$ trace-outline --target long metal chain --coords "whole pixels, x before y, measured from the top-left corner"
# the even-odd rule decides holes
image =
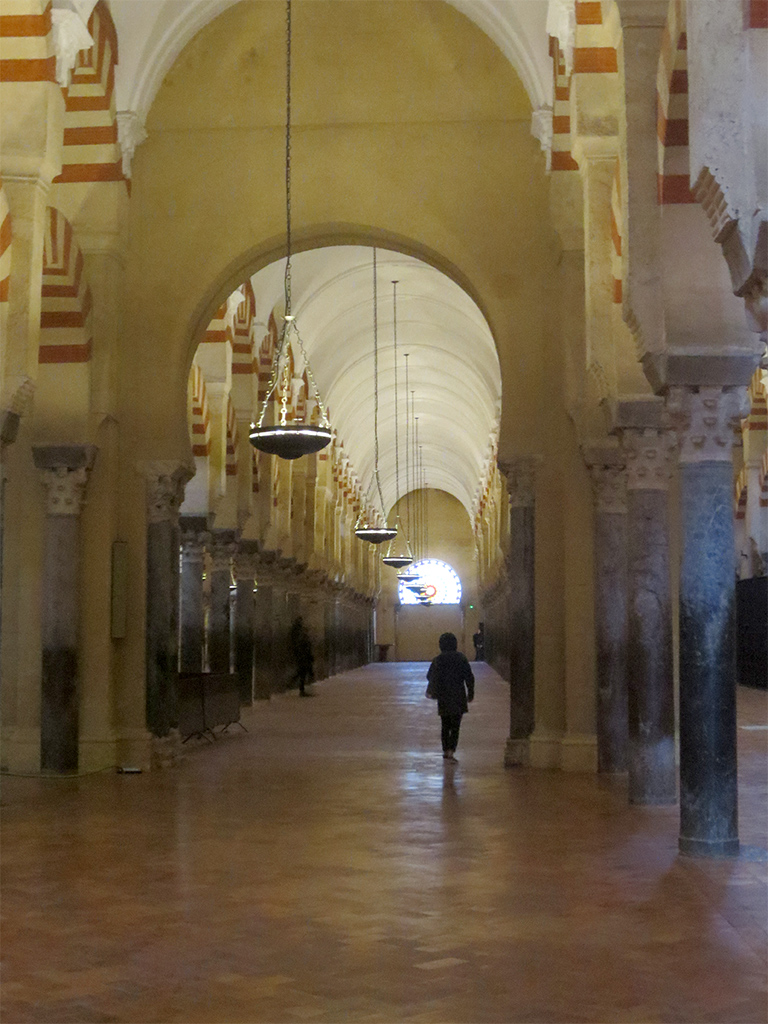
[[[374,469],[382,515],[385,515],[384,503],[379,473],[378,415],[378,328],[377,305],[377,251],[374,246],[373,251],[373,322],[374,344],[374,463]]]
[[[397,280],[393,280],[393,351],[394,373],[394,401],[395,423],[395,450],[396,472],[396,501],[398,501],[400,496],[399,477],[399,436],[398,399],[398,375],[397,352]]]
[[[292,54],[291,45],[292,39],[291,24],[292,0],[286,0],[286,118],[285,163],[286,210],[286,246],[287,256],[284,281],[285,293],[285,315],[288,319],[291,315],[291,266],[292,250],[291,217],[292,210],[291,197],[291,86]]]

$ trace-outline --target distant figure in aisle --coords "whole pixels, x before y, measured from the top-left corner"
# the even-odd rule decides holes
[[[438,712],[442,721],[441,739],[444,759],[450,762],[456,762],[455,752],[457,748],[462,715],[468,711],[468,704],[474,699],[474,677],[469,663],[465,655],[458,651],[457,637],[451,633],[443,633],[439,639],[440,654],[432,660],[427,674],[428,684],[426,695],[438,702]]]
[[[306,693],[305,686],[313,681],[314,677],[313,665],[314,660],[310,637],[303,623],[303,619],[299,616],[293,622],[290,632],[290,642],[294,663],[296,667],[294,678],[298,683],[300,697],[310,696]]]
[[[484,660],[484,624],[480,623],[477,631],[473,636],[473,641],[475,652],[475,661],[480,661]]]

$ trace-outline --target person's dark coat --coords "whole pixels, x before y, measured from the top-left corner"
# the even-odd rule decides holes
[[[455,651],[444,651],[433,659],[427,674],[431,692],[437,700],[439,715],[460,715],[468,712],[468,703],[474,699],[474,677],[469,662],[463,653]]]

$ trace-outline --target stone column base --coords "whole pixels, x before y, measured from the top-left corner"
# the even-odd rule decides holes
[[[561,767],[562,771],[597,773],[597,739],[595,735],[585,734],[566,734],[561,741]]]
[[[83,772],[93,772],[116,767],[118,763],[117,758],[117,744],[114,738],[90,738],[81,736],[78,745],[78,771]]]
[[[690,839],[680,836],[679,841],[679,851],[682,855],[713,858],[734,858],[739,856],[739,838],[712,842],[695,839]]]
[[[517,739],[507,738],[504,754],[504,767],[515,767],[517,766],[526,767],[530,766],[530,742],[528,738],[522,739]]]
[[[180,734],[178,730],[174,729],[165,737],[151,737],[151,761],[150,766],[151,770],[174,767],[179,764],[183,757],[183,753]]]
[[[40,773],[40,733],[39,728],[9,728],[3,731],[2,736],[0,755],[0,766],[4,771],[26,773]]]
[[[530,766],[535,768],[556,769],[561,768],[561,755],[562,733],[536,731],[530,738]]]

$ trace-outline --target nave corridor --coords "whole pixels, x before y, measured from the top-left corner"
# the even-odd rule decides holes
[[[677,854],[678,808],[629,807],[624,778],[501,767],[510,706],[507,685],[486,665],[477,665],[477,696],[462,727],[458,766],[445,766],[439,754],[439,718],[424,696],[426,664],[374,664],[314,685],[315,699],[301,701],[292,690],[244,711],[248,734],[236,730],[212,744],[196,743],[177,768],[135,776],[114,774],[72,779],[3,779],[2,886],[4,981],[3,1021],[24,1022],[217,1022],[605,1022],[765,1022],[766,1013],[766,693],[750,689],[739,692],[740,812],[741,856],[738,860],[684,859]]]

